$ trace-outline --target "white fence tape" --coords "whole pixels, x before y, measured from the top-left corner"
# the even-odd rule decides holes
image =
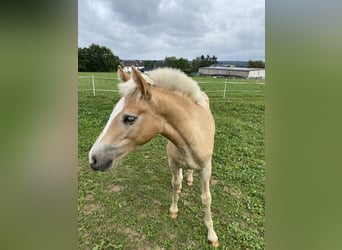
[[[216,93],[223,92],[223,98],[226,98],[226,94],[227,92],[246,93],[262,93],[265,91],[251,90],[227,90],[227,84],[247,84],[245,85],[252,84],[259,84],[263,85],[266,83],[262,82],[230,82],[225,78],[224,82],[221,84],[224,84],[224,89],[222,90],[205,90],[206,93]],[[100,89],[96,88],[95,80],[97,79],[108,80],[118,80],[118,78],[103,77],[95,76],[93,74],[89,76],[78,76],[78,79],[91,79],[92,83],[92,89],[79,89],[77,90],[81,92],[88,91],[93,91],[93,95],[95,96],[97,91],[98,92],[118,92],[118,90],[108,89]],[[198,83],[210,83],[217,84],[217,82],[214,83],[209,81],[198,81]]]

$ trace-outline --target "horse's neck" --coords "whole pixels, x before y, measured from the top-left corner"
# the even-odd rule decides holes
[[[168,91],[159,91],[158,94],[157,101],[158,109],[164,121],[161,134],[168,138],[172,143],[179,147],[190,146],[193,144],[206,143],[206,139],[210,145],[213,140],[214,130],[214,125],[212,116],[210,110],[200,105],[195,103],[190,99],[179,94]]]

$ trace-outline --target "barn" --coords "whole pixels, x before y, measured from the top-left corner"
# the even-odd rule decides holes
[[[200,75],[209,76],[230,77],[235,78],[256,79],[265,79],[265,69],[259,68],[250,68],[232,67],[212,66],[210,67],[203,67],[199,68],[199,73]]]

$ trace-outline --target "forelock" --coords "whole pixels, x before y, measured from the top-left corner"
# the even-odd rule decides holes
[[[125,96],[133,95],[137,90],[137,86],[133,80],[133,79],[128,80],[130,81],[120,83],[118,86],[119,90],[119,92],[122,97]]]
[[[132,78],[131,79],[125,82],[123,82],[119,83],[118,88],[119,88],[119,92],[122,97],[125,96],[139,95],[138,97],[140,97],[140,92],[136,84]],[[146,81],[149,85],[154,85],[154,81],[148,76],[144,74],[142,74],[142,76]]]

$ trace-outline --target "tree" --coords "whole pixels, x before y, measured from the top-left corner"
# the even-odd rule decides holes
[[[263,61],[259,60],[253,61],[254,60],[249,60],[248,63],[248,67],[251,68],[265,68],[265,63]]]
[[[191,68],[193,72],[197,72],[201,64],[201,60],[198,56],[197,58],[193,59],[191,64]]]
[[[193,72],[197,72],[200,67],[207,67],[214,64],[217,64],[217,57],[213,55],[211,58],[210,55],[207,55],[206,57],[203,55],[199,56],[201,57],[196,57],[196,58],[192,60],[191,67]]]
[[[213,55],[211,58],[209,54],[205,57],[206,56],[202,55],[199,57],[194,58],[191,63],[186,59],[182,58],[177,59],[177,58],[173,56],[169,57],[165,57],[164,62],[164,66],[167,67],[177,68],[180,69],[187,74],[191,74],[193,72],[197,72],[199,67],[206,67],[215,64],[217,64],[217,57]]]
[[[188,60],[183,58],[180,58],[176,60],[176,68],[183,70],[188,69],[190,68]]]
[[[181,58],[177,59],[177,58],[173,56],[171,57],[166,57],[164,61],[164,66],[167,67],[176,68],[181,70],[185,73],[187,74],[191,74],[191,68],[189,63],[187,59]]]
[[[78,48],[78,71],[81,72],[87,72],[87,66],[89,63],[89,49],[87,48]]]
[[[154,69],[156,66],[156,60],[144,60],[144,64],[145,68],[152,69]]]
[[[110,49],[104,46],[100,46],[95,44],[91,44],[88,48],[78,48],[78,70],[82,72],[82,71],[91,72],[111,72],[116,71],[120,61],[119,57],[114,55]]]
[[[164,62],[164,66],[167,67],[176,68],[176,64],[177,58],[173,56],[169,57],[165,57]]]

